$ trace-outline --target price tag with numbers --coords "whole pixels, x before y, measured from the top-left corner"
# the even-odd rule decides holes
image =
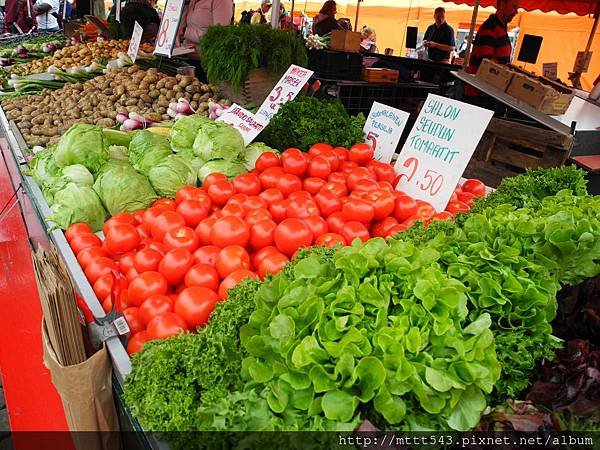
[[[436,95],[429,94],[394,166],[396,173],[401,176],[396,189],[403,191],[417,199],[428,201],[439,212],[444,210],[453,192],[493,115],[492,111]]]
[[[167,2],[159,28],[156,40],[154,54],[164,56],[171,57],[178,31],[184,8],[185,0],[167,0]]]
[[[256,114],[263,122],[268,123],[276,112],[279,110],[280,106],[288,101],[293,100],[308,81],[314,72],[299,66],[291,65],[267,97]]]
[[[131,58],[132,62],[135,62],[138,52],[142,37],[143,33],[143,29],[139,23],[135,21],[133,30],[128,49],[128,56]]]
[[[374,149],[374,158],[384,163],[390,163],[395,152],[403,131],[409,118],[410,114],[400,110],[383,104],[374,101],[363,130],[365,135],[365,142],[370,143]]]
[[[242,135],[245,145],[249,145],[264,128],[267,124],[258,117],[249,111],[234,103],[224,114],[219,117],[216,121],[222,121],[236,128]]]

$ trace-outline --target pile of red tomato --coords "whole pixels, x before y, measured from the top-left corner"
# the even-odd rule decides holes
[[[429,203],[417,200],[394,189],[397,178],[392,166],[373,160],[373,151],[368,144],[358,144],[349,149],[316,143],[307,154],[297,149],[288,149],[279,156],[271,152],[263,153],[257,160],[255,169],[230,181],[223,174],[215,173],[208,176],[201,187],[184,187],[177,192],[175,199],[159,199],[149,209],[132,214],[124,213],[114,216],[105,223],[103,241],[85,224],[74,224],[64,234],[106,312],[113,308],[122,309],[132,333],[127,349],[130,354],[140,351],[146,341],[165,338],[205,325],[217,301],[226,299],[229,289],[248,277],[264,278],[268,274],[277,274],[300,247],[346,245],[358,238],[365,241],[374,236],[388,237],[406,229],[415,222],[450,219],[454,213],[468,211],[475,196],[485,195],[485,185],[477,180],[469,180],[456,190],[445,212],[437,213]]]

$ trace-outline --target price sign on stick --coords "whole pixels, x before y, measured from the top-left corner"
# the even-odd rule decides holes
[[[120,22],[121,4],[121,0],[115,0],[115,20],[118,22]],[[64,20],[64,17],[63,18]]]
[[[156,55],[171,57],[173,48],[175,44],[180,22],[183,12],[185,1],[183,0],[167,0],[167,2],[159,28],[154,53]]]
[[[242,135],[246,146],[250,144],[266,126],[266,122],[263,121],[258,117],[249,111],[234,103],[225,113],[216,120],[224,122],[236,128]]]
[[[401,177],[396,187],[417,199],[428,201],[439,212],[444,210],[455,188],[493,115],[491,111],[433,94],[429,94],[394,166],[396,172]]]
[[[308,81],[314,72],[299,66],[291,65],[267,97],[256,114],[263,122],[268,123],[276,112],[279,110],[280,106],[288,101],[293,100]]]
[[[139,23],[135,21],[133,30],[128,49],[128,56],[131,58],[132,62],[135,62],[138,52],[142,37],[143,33],[143,29]]]
[[[365,135],[365,142],[370,143],[374,149],[374,158],[385,163],[390,163],[410,114],[400,110],[374,101],[363,130]]]

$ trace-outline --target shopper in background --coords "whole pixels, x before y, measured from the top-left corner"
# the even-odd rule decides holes
[[[45,31],[52,32],[60,30],[58,19],[60,6],[59,0],[36,0],[34,7],[34,14],[36,15],[36,19],[39,31]]]
[[[470,58],[467,69],[467,73],[475,74],[484,58],[489,59],[499,64],[509,64],[512,51],[512,47],[508,34],[507,26],[517,14],[519,5],[519,0],[497,0],[497,10],[495,14],[490,15],[488,19],[479,27],[471,52]],[[484,107],[489,107],[489,101],[476,89],[469,85],[466,85],[464,90],[465,100]]]
[[[268,21],[266,15],[270,10],[272,5],[271,0],[262,0],[260,8],[252,14],[250,21],[251,24],[266,24]]]
[[[361,52],[370,53],[377,53],[376,39],[376,35],[374,29],[366,25],[361,29],[361,37],[362,39],[360,44],[361,48]]]
[[[233,0],[191,0],[189,5],[184,11],[180,27],[185,28],[183,46],[193,46],[196,52],[189,57],[199,61],[199,50],[198,43],[207,30],[210,25],[230,25],[233,14]]]
[[[30,0],[6,0],[5,7],[4,30],[13,33],[28,33],[33,27],[35,22],[33,18],[34,16],[33,2]],[[29,2],[29,10],[31,13],[31,17],[29,16],[28,11],[27,2]]]
[[[332,30],[341,29],[339,24],[334,15],[337,13],[337,6],[335,0],[327,0],[323,5],[319,13],[313,20],[313,25],[312,29],[313,33],[322,36],[326,34],[331,32]]]
[[[146,42],[154,40],[158,32],[160,22],[160,18],[155,8],[156,4],[156,0],[129,0],[121,10],[120,19],[118,23],[113,16],[111,22],[111,37],[117,39],[129,39],[132,35],[136,20],[143,29],[142,42]],[[110,14],[113,15],[114,7]]]
[[[428,56],[431,61],[450,64],[451,55],[455,47],[455,38],[453,29],[446,21],[444,7],[437,7],[434,12],[434,17],[435,23],[429,26],[424,35],[424,45],[428,50]]]

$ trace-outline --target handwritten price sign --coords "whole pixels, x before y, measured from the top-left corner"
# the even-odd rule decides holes
[[[267,124],[260,120],[257,116],[238,105],[234,103],[223,115],[219,117],[216,121],[222,121],[236,128],[242,135],[245,145],[249,145],[264,128]]]
[[[128,56],[131,58],[132,62],[135,62],[138,52],[142,37],[143,33],[143,29],[139,23],[135,21],[133,30],[128,49]]]
[[[439,212],[444,210],[455,188],[493,115],[491,111],[436,95],[429,94],[395,164],[395,172],[401,176],[396,188],[418,199],[428,201]]]
[[[374,149],[374,158],[385,163],[390,163],[394,154],[410,114],[400,110],[383,104],[374,101],[363,130],[365,135],[365,142],[370,143]]]
[[[183,12],[185,0],[167,0],[167,2],[156,40],[156,44],[154,54],[164,56],[171,57],[177,34],[179,27],[179,23],[181,19]]]
[[[282,104],[294,99],[312,75],[314,72],[296,65],[291,65],[267,97],[256,114],[263,122],[268,123],[274,115],[279,109]]]

